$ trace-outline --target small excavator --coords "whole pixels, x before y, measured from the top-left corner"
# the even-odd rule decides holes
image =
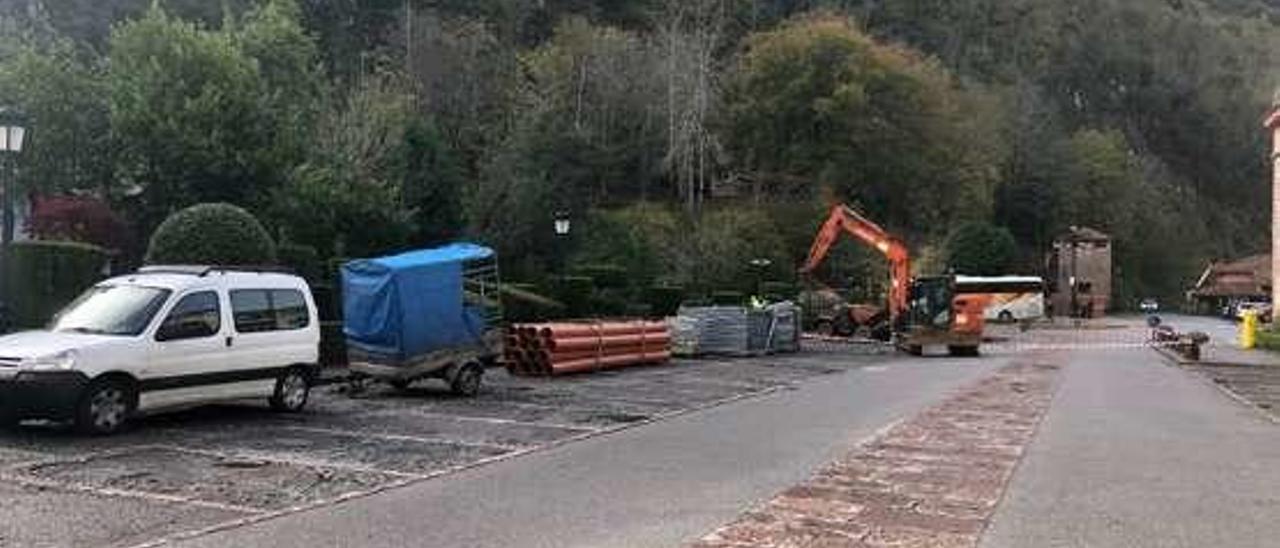
[[[841,317],[835,318],[836,323],[847,327],[836,329],[847,333],[884,333],[900,349],[912,355],[922,355],[927,346],[945,346],[952,356],[977,356],[983,338],[985,304],[979,296],[957,294],[954,275],[911,278],[909,251],[903,242],[847,205],[840,204],[833,207],[830,215],[817,234],[801,272],[809,275],[824,261],[832,247],[842,234],[848,234],[882,253],[889,262],[890,281],[887,309],[868,305],[847,305],[840,310]]]

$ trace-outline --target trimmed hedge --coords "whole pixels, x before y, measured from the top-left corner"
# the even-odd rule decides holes
[[[595,287],[599,289],[623,289],[631,285],[631,276],[627,269],[621,266],[613,264],[593,264],[581,266],[573,271],[576,275],[592,279]]]
[[[747,301],[746,295],[742,292],[736,291],[720,290],[722,291],[714,291],[711,295],[711,301],[713,305],[720,306],[743,306]]]
[[[536,287],[532,284],[502,284],[501,290],[504,312],[506,321],[510,323],[520,323],[544,321],[561,316],[564,308],[562,304],[538,293]]]
[[[52,316],[86,289],[101,279],[103,271],[108,264],[109,254],[103,249],[93,245],[71,242],[43,241],[25,241],[12,243],[3,260],[4,274],[3,300],[8,310],[8,322],[12,328],[36,328],[46,325]]]
[[[207,203],[196,205],[173,214],[158,227],[152,236],[145,260],[146,264],[201,264],[226,266],[273,265],[277,262],[276,246],[263,225],[251,214],[242,208],[227,203]]]
[[[565,309],[561,310],[562,318],[584,318],[593,316],[594,298],[596,290],[594,278],[582,276],[564,276],[550,280],[550,290],[546,293],[564,305]]]
[[[1257,334],[1257,347],[1274,351],[1280,351],[1280,331],[1276,331],[1272,329],[1260,328]]]
[[[685,291],[683,287],[653,286],[646,289],[644,302],[649,306],[651,315],[658,317],[675,316],[684,299]]]
[[[796,301],[799,291],[798,287],[792,283],[772,281],[761,283],[761,296],[770,301],[778,301],[785,300]]]

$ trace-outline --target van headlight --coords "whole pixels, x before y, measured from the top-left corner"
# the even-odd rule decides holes
[[[22,361],[20,368],[24,370],[37,371],[69,370],[74,367],[78,356],[74,350],[69,350],[46,356]]]

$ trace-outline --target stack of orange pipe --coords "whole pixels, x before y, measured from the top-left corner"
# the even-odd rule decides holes
[[[660,363],[670,360],[670,332],[666,322],[630,321],[527,324],[512,326],[508,333],[505,348],[505,357],[508,369],[514,374],[546,376],[588,372],[644,364]]]

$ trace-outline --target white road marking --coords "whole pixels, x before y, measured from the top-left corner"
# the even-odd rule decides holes
[[[156,449],[226,459],[251,459],[293,466],[315,468],[325,468],[342,471],[378,475],[408,479],[417,479],[427,477],[423,474],[411,473],[318,460],[302,459],[287,457],[274,453],[249,449],[234,449],[229,452],[224,452],[165,445],[147,446]]]
[[[53,480],[21,475],[0,473],[0,481],[30,487],[68,491],[108,497],[132,498],[169,504],[178,503],[207,508],[253,515],[263,514],[265,510],[244,506],[208,501],[190,497],[114,488],[103,488],[65,480]]]
[[[443,413],[411,411],[414,415],[433,418],[438,418],[503,425],[510,425],[527,426],[582,431],[593,431],[599,428],[581,425],[571,425],[559,423],[536,421],[525,421],[492,417],[485,417],[454,415]],[[362,413],[367,415],[390,414],[384,410],[374,412]],[[535,404],[524,404],[531,406],[536,406],[547,409],[557,409],[551,406],[539,406]]]
[[[444,445],[454,445],[487,449],[496,449],[504,451],[513,451],[535,446],[537,445],[514,445],[490,443],[466,442],[447,438],[407,435],[378,432],[356,431],[349,431],[318,427],[296,426],[286,426],[285,429],[303,432],[390,441],[404,441]]]

